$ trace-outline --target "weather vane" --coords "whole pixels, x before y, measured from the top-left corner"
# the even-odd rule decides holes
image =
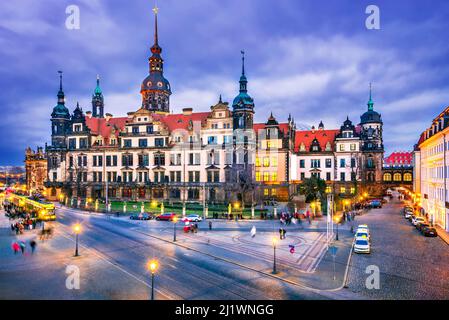
[[[152,9],[156,16],[158,14],[159,8],[157,7],[157,3],[156,1],[154,8]]]

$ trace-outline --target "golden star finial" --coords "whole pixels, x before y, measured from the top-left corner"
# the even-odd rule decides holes
[[[156,16],[158,14],[159,8],[157,7],[157,3],[153,9],[152,9]]]

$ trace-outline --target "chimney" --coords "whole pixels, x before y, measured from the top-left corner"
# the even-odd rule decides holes
[[[184,108],[182,109],[183,115],[187,116],[192,114],[193,110],[193,108]]]
[[[106,112],[105,117],[107,123],[113,116],[112,114],[108,113],[107,114]]]
[[[87,111],[86,114],[86,115],[89,119],[92,118],[92,112],[91,111]]]

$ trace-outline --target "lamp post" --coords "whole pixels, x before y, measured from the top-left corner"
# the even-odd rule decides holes
[[[274,257],[273,262],[273,269],[272,273],[275,274],[277,274],[276,263],[276,250],[277,238],[274,236],[272,239]]]
[[[336,217],[335,219],[336,229],[336,239],[334,240],[338,241],[339,239],[338,226],[340,221],[341,220]]]
[[[75,234],[75,255],[76,257],[79,256],[78,249],[78,237],[81,232],[81,225],[78,223],[73,226],[73,230]]]
[[[153,259],[154,260],[149,261],[147,266],[149,270],[151,273],[151,300],[154,300],[154,277],[155,273],[158,268],[158,261]]]
[[[172,222],[173,220],[173,242],[176,242],[176,225],[178,221],[178,217],[176,216],[174,216]]]

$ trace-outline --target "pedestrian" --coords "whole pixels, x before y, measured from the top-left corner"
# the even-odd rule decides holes
[[[20,241],[19,246],[20,244],[20,249],[22,254],[24,254],[26,246],[26,245],[24,241]]]
[[[282,230],[284,229],[280,228],[279,229],[279,235],[281,241],[282,239]]]
[[[20,248],[19,244],[16,242],[15,242],[12,244],[12,248],[14,252],[14,254],[17,254]]]
[[[251,237],[254,238],[256,234],[256,228],[254,225],[251,230]]]
[[[212,221],[209,221],[209,230],[212,230]]]
[[[35,240],[31,240],[30,242],[31,252],[33,255],[37,244]]]
[[[286,230],[284,229],[282,229],[282,239],[286,239]]]

